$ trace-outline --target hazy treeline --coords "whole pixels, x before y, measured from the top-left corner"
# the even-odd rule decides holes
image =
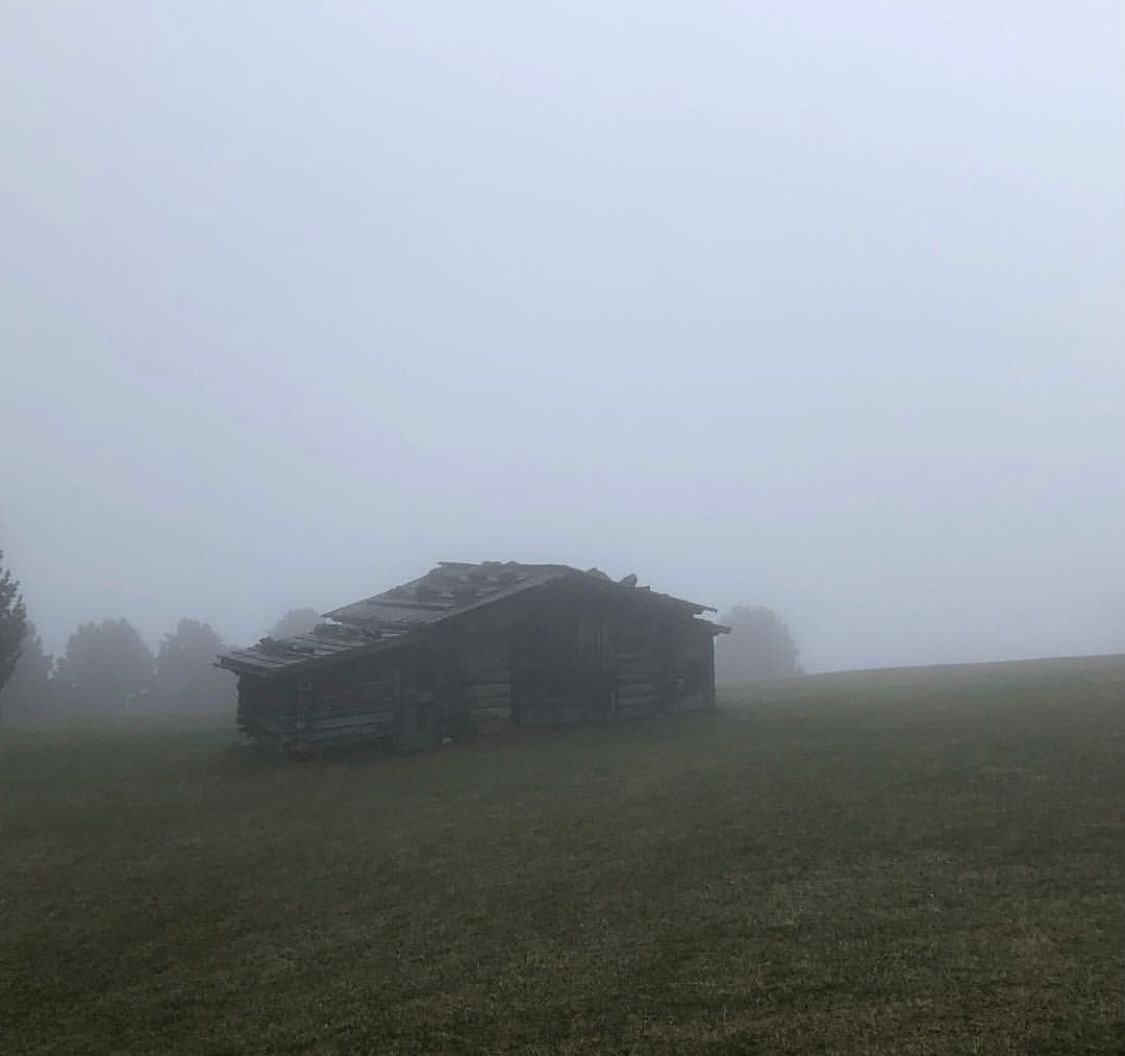
[[[763,606],[737,606],[722,615],[720,622],[730,629],[730,633],[716,638],[716,680],[719,684],[732,685],[791,677],[802,673],[797,646],[787,624],[774,610]]]
[[[112,619],[83,623],[71,634],[61,656],[48,655],[19,593],[17,581],[0,566],[0,720],[31,723],[56,718],[96,718],[132,713],[197,713],[233,710],[237,685],[232,675],[216,668],[213,661],[228,647],[209,623],[183,617],[153,652],[127,619]],[[274,638],[299,633],[314,626],[319,616],[312,609],[296,609],[286,612],[269,632]]]
[[[12,676],[0,692],[0,718],[9,721],[34,721],[55,718],[100,718],[129,713],[198,712],[228,708],[234,704],[234,679],[213,666],[217,654],[225,648],[223,640],[208,623],[182,618],[173,631],[165,635],[155,654],[127,619],[109,619],[81,624],[71,635],[62,654],[56,657],[47,654],[33,623],[28,622]]]

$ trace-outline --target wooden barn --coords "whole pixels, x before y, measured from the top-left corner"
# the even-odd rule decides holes
[[[218,664],[238,675],[238,723],[243,732],[263,747],[298,756],[332,747],[381,742],[401,752],[423,749],[508,722],[554,724],[714,708],[714,636],[727,630],[699,617],[711,608],[637,586],[635,575],[616,581],[595,569],[584,572],[565,565],[444,562],[421,578],[325,614],[327,620],[312,632],[283,640],[265,638],[255,646],[221,655]]]

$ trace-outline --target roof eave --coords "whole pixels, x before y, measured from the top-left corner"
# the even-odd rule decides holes
[[[241,674],[245,673],[267,678],[277,678],[304,671],[392,650],[412,641],[417,637],[418,631],[412,631],[378,641],[360,644],[354,648],[272,665],[263,664],[250,657],[245,657],[234,654],[221,654],[215,665]]]

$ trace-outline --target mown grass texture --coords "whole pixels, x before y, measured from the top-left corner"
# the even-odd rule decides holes
[[[0,1053],[676,1053],[1053,1054],[1125,1052],[1125,658],[1094,659],[820,676],[726,694],[719,713],[551,731],[521,731],[416,757],[287,763],[259,758],[235,745],[232,725],[132,719],[104,727],[0,731]]]

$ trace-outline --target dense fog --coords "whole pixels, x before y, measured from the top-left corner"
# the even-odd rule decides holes
[[[185,617],[210,623],[226,642],[253,641],[290,607],[336,607],[420,574],[439,560],[520,560],[595,566],[716,607],[770,606],[791,628],[805,670],[1119,651],[1125,638],[1125,207],[1125,108],[1119,82],[1124,9],[1114,2],[983,4],[773,4],[10,4],[0,45],[3,385],[0,545],[48,649],[57,652],[81,621],[128,618],[152,648]]]

